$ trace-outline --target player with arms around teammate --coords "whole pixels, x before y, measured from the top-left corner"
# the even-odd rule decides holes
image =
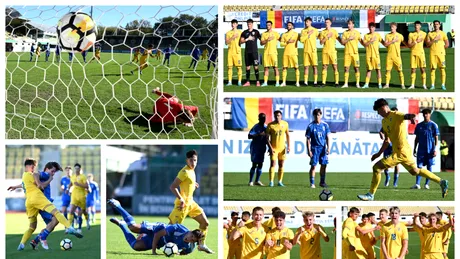
[[[275,120],[267,125],[267,131],[266,129],[267,139],[267,143],[268,143],[271,162],[269,171],[269,175],[270,181],[269,186],[272,187],[274,186],[274,180],[275,172],[276,160],[278,160],[278,186],[284,187],[284,184],[282,183],[284,172],[284,162],[286,158],[286,154],[290,152],[290,145],[289,126],[287,122],[282,119],[282,112],[278,110],[274,112]],[[286,147],[286,140],[287,142],[287,150]]]
[[[248,135],[248,139],[252,139],[250,147],[250,150],[252,166],[250,170],[250,176],[249,187],[254,185],[253,181],[254,173],[256,173],[255,185],[263,186],[262,182],[260,181],[260,177],[262,173],[262,169],[266,151],[267,147],[267,138],[265,133],[267,126],[265,125],[266,117],[265,113],[260,113],[258,117],[259,122],[253,126]]]
[[[305,225],[298,228],[296,232],[293,240],[293,244],[300,244],[300,259],[309,259],[311,258],[322,259],[322,254],[320,242],[320,237],[322,237],[325,242],[329,242],[329,237],[326,233],[321,225],[314,223],[314,213],[308,211],[303,213],[303,220]]]
[[[412,175],[420,175],[433,181],[440,184],[443,198],[447,195],[448,187],[448,181],[440,179],[439,177],[426,169],[419,169],[414,161],[411,149],[407,139],[407,128],[405,120],[410,120],[414,125],[416,114],[407,114],[397,111],[391,111],[386,100],[382,98],[375,101],[373,108],[379,115],[383,117],[382,122],[382,127],[385,135],[385,139],[379,151],[371,157],[371,161],[376,160],[388,146],[391,140],[393,153],[390,157],[382,159],[373,165],[373,175],[370,189],[368,194],[358,195],[358,198],[365,201],[372,201],[379,185],[381,178],[381,173],[384,169],[393,167],[400,164]]]
[[[300,79],[300,73],[298,67],[298,53],[297,44],[299,39],[299,35],[294,29],[294,24],[291,22],[287,22],[287,32],[283,33],[281,37],[281,47],[284,47],[283,60],[283,66],[282,77],[283,81],[281,85],[282,87],[286,86],[287,72],[287,68],[294,68],[296,77],[296,87],[300,87],[299,81]]]
[[[414,141],[414,156],[417,157],[417,166],[419,169],[426,165],[428,171],[432,172],[432,167],[435,162],[434,160],[437,154],[436,150],[438,143],[439,130],[437,124],[430,120],[431,116],[431,109],[424,109],[422,112],[425,121],[418,123],[415,129],[415,133],[416,137]],[[416,179],[416,184],[410,188],[412,189],[420,189],[421,176],[417,174]],[[425,184],[425,189],[429,189],[429,180],[427,177]]]
[[[328,186],[325,181],[326,177],[326,169],[328,162],[328,156],[330,152],[330,128],[326,122],[321,121],[322,115],[322,111],[318,108],[313,110],[314,121],[307,126],[306,133],[306,143],[308,155],[310,158],[310,188],[315,188],[315,170],[318,163],[321,165],[320,170],[320,186],[325,188],[329,187]]]
[[[348,30],[345,31],[342,36],[342,43],[345,47],[344,70],[344,84],[342,88],[348,88],[349,71],[350,65],[353,64],[355,70],[356,84],[356,88],[360,88],[359,81],[360,83],[360,73],[359,69],[360,65],[358,48],[358,44],[361,38],[361,34],[358,30],[354,29],[354,22],[351,18],[347,22],[348,26]]]
[[[415,225],[420,229],[424,236],[423,255],[425,259],[443,259],[448,257],[444,255],[447,250],[444,250],[443,238],[443,234],[451,230],[452,226],[453,226],[451,213],[448,210],[446,213],[449,218],[449,223],[443,225],[439,225],[439,220],[436,215],[437,214],[432,213],[428,215],[429,225],[423,225],[418,214],[414,214],[415,220]]]
[[[259,77],[259,61],[258,46],[257,41],[261,39],[261,36],[259,31],[253,28],[253,20],[248,18],[247,23],[248,29],[242,32],[240,40],[240,44],[245,44],[245,54],[246,76],[246,83],[242,86],[250,86],[250,72],[251,66],[253,66],[256,80],[256,86],[260,86]]]
[[[196,188],[199,188],[199,184],[196,181],[195,169],[197,165],[198,157],[197,151],[191,150],[186,153],[186,165],[179,172],[173,183],[171,184],[170,189],[176,197],[174,204],[174,208],[169,216],[170,224],[181,224],[185,219],[185,217],[189,216],[198,222],[200,231],[202,232],[203,236],[199,243],[198,250],[211,254],[215,253],[205,245],[205,241],[209,223],[204,211],[193,199],[193,194]]]
[[[304,84],[308,87],[309,67],[312,66],[313,70],[314,78],[314,82],[313,86],[316,87],[317,85],[318,72],[317,68],[318,64],[316,41],[319,35],[318,30],[312,26],[312,20],[310,16],[304,19],[305,24],[305,28],[301,32],[300,41],[304,46],[303,51],[304,49],[303,61],[304,59]]]
[[[435,90],[435,77],[436,77],[435,73],[437,68],[439,67],[441,76],[441,84],[442,90],[446,90],[445,86],[446,78],[446,64],[445,57],[446,53],[445,49],[449,47],[449,44],[447,36],[445,32],[440,30],[441,24],[439,20],[433,21],[434,30],[431,32],[429,32],[426,38],[426,43],[429,48],[430,46],[430,55],[431,77],[431,81],[432,85],[430,90]]]
[[[406,225],[402,222],[400,222],[400,211],[399,207],[390,207],[390,213],[391,223],[387,224],[382,228],[381,235],[381,248],[386,259],[387,258],[404,259],[407,252],[408,246],[408,231]]]
[[[390,24],[391,32],[386,35],[385,38],[384,45],[388,50],[386,62],[386,85],[382,88],[389,88],[389,85],[391,77],[391,72],[394,66],[399,74],[402,89],[405,89],[404,82],[404,76],[402,66],[402,60],[400,50],[401,43],[403,43],[404,39],[403,35],[397,32],[397,24],[393,22]]]
[[[364,235],[359,235],[359,238],[363,247],[366,252],[367,256],[368,255],[367,259],[376,259],[376,256],[375,251],[373,246],[376,242],[375,236],[373,232],[370,232]],[[363,214],[362,217],[362,223],[359,224],[359,228],[360,227],[364,230],[373,228],[372,224],[370,222],[369,215],[367,214]]]
[[[87,212],[92,223],[96,222],[95,221],[96,207],[95,203],[99,203],[99,188],[97,182],[93,181],[94,177],[93,174],[88,174],[88,181],[89,185],[88,192],[86,199]]]
[[[423,31],[421,31],[421,22],[419,21],[414,22],[415,31],[409,34],[408,41],[408,47],[411,48],[411,85],[409,89],[415,89],[416,72],[416,68],[420,68],[421,77],[422,79],[423,87],[426,91],[426,73],[425,69],[426,67],[426,63],[424,47],[424,42],[427,34]]]
[[[271,229],[266,236],[265,246],[268,248],[268,252],[267,259],[277,258],[278,259],[290,259],[290,251],[292,248],[294,243],[293,242],[294,235],[293,231],[285,226],[285,217],[286,217],[285,213],[280,210],[273,214],[275,225],[276,223],[276,228]]]
[[[238,25],[238,21],[234,18],[231,22],[232,30],[228,31],[226,34],[225,44],[228,45],[228,65],[227,63],[228,69],[228,82],[227,86],[231,86],[232,84],[233,67],[235,66],[237,68],[238,78],[238,86],[241,86],[242,74],[242,69],[241,48],[240,43],[241,31],[237,30]]]
[[[261,45],[264,46],[264,55],[263,59],[264,71],[264,82],[261,86],[268,86],[269,69],[273,67],[276,82],[275,86],[278,87],[279,85],[279,81],[278,58],[277,45],[280,38],[280,34],[272,29],[273,24],[272,21],[266,21],[267,31],[262,34],[261,39]]]
[[[229,238],[234,241],[242,237],[242,248],[241,259],[258,259],[262,258],[266,236],[267,229],[262,225],[262,221],[264,216],[264,210],[260,207],[255,207],[252,212],[253,221],[238,229],[233,230]]]
[[[74,214],[77,207],[79,207],[78,214],[78,222],[79,226],[77,230],[81,234],[82,220],[83,222],[82,215],[85,216],[87,228],[89,231],[90,227],[90,222],[88,214],[86,210],[86,189],[90,187],[86,176],[82,172],[81,165],[78,163],[74,164],[75,174],[71,176],[71,183],[69,186],[68,192],[73,186],[72,194],[71,192],[70,212],[69,221],[73,222],[74,218]]]
[[[320,33],[319,37],[321,45],[323,45],[322,56],[323,69],[322,70],[322,87],[326,86],[327,74],[327,69],[330,63],[332,64],[334,72],[335,83],[335,87],[339,87],[339,74],[337,66],[337,53],[335,45],[336,41],[342,42],[337,32],[335,29],[331,28],[332,22],[330,18],[325,18],[325,29]]]
[[[376,25],[372,21],[369,25],[369,33],[365,34],[362,40],[361,39],[361,44],[365,47],[366,51],[366,60],[367,72],[365,82],[363,88],[368,88],[371,77],[372,70],[376,70],[377,74],[378,82],[378,87],[382,89],[381,66],[379,47],[380,43],[384,41],[381,38],[380,34],[375,32]]]
[[[234,230],[239,228],[238,223],[238,212],[233,211],[231,214],[231,220],[228,224],[227,235],[225,242],[229,242],[228,243],[229,250],[227,258],[230,259],[240,259],[241,257],[241,250],[242,246],[241,241],[240,239],[234,240],[231,239],[231,234]]]

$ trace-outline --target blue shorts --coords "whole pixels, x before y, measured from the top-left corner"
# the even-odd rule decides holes
[[[95,205],[95,200],[93,199],[87,199],[86,202],[86,206],[87,208]]]
[[[256,163],[263,163],[264,161],[265,156],[265,152],[251,152],[251,162]]]
[[[385,149],[383,154],[384,158],[385,158],[389,157],[392,153],[392,148],[391,146],[389,147],[386,149]]]
[[[326,153],[327,150],[326,147],[320,146],[316,147],[312,147],[312,156],[310,160],[310,165],[312,166],[316,166],[318,163],[318,161],[320,165],[327,165],[328,163],[328,156]]]
[[[424,166],[432,166],[435,164],[435,160],[433,156],[433,155],[424,153],[426,154],[417,154],[417,166],[418,168],[422,168]]]
[[[48,225],[49,221],[50,223],[53,217],[53,215],[45,211],[40,210],[39,213],[46,225],[47,223]]]
[[[64,196],[63,194],[62,199],[62,205],[60,206],[64,206],[69,207],[70,203],[71,199],[70,201],[70,196]]]

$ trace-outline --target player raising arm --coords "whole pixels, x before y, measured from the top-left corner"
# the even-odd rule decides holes
[[[241,259],[257,259],[262,258],[266,236],[267,229],[262,225],[262,220],[264,216],[264,210],[260,207],[255,207],[252,212],[253,221],[238,229],[233,230],[233,231],[230,235],[230,239],[234,241],[242,237],[242,246]]]
[[[287,122],[282,119],[282,112],[278,110],[274,112],[275,120],[268,124],[266,132],[267,134],[267,143],[268,143],[271,162],[269,171],[269,175],[270,181],[269,186],[272,187],[274,186],[274,180],[275,172],[276,160],[278,160],[278,186],[284,187],[284,184],[282,183],[284,172],[284,162],[286,158],[286,154],[290,152],[290,145],[289,126]],[[286,148],[286,140],[287,142],[287,151]]]
[[[436,214],[432,213],[428,215],[429,225],[423,225],[420,220],[418,213],[414,214],[416,226],[422,231],[425,237],[424,240],[423,250],[424,258],[437,258],[441,259],[446,257],[443,256],[444,249],[443,244],[443,233],[450,230],[452,226],[452,216],[450,212],[446,212],[449,218],[449,223],[442,225],[438,225],[438,219]]]

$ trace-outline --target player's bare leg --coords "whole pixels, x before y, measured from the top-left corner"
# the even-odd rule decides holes
[[[304,85],[307,86],[308,86],[309,69],[309,66],[304,66]]]
[[[282,82],[280,86],[283,87],[287,86],[286,85],[287,73],[287,67],[283,67],[282,70]]]
[[[29,227],[23,235],[23,236],[17,249],[19,251],[24,250],[25,246],[25,244],[27,241],[32,235],[36,229],[37,225],[37,218],[36,216],[34,217],[29,218],[29,223],[30,221]]]
[[[313,164],[310,168],[309,174],[310,178],[310,188],[316,188],[315,183],[315,174],[316,166],[313,166]]]
[[[334,75],[335,83],[335,87],[337,87],[338,89],[339,85],[339,73],[337,64],[333,64]]]
[[[201,251],[205,252],[209,254],[214,254],[214,253],[211,249],[207,247],[205,243],[207,231],[208,230],[209,222],[204,212],[203,213],[193,218],[199,223],[199,228],[202,232],[203,234],[203,238],[197,243],[199,243],[198,250]]]
[[[318,74],[318,70],[317,66],[313,66],[314,80],[313,86],[316,87],[317,85]]]
[[[340,88],[348,88],[349,72],[349,67],[344,67],[344,85]]]
[[[322,71],[322,83],[321,87],[325,87],[326,86],[327,74],[328,65],[327,64],[323,64]]]
[[[270,161],[269,178],[269,187],[273,187],[274,185],[274,176],[275,174],[276,160],[271,158],[275,154],[272,154],[274,153],[270,154],[271,162]]]
[[[282,182],[284,174],[284,160],[278,160],[278,186],[284,187],[285,186]]]

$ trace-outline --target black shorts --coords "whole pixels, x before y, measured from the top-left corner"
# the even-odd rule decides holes
[[[257,52],[253,53],[245,53],[245,65],[248,66],[259,66],[259,56]]]

